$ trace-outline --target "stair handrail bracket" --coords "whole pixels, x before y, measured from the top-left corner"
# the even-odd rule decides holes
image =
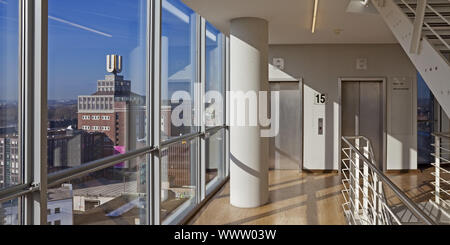
[[[363,136],[344,136],[342,139],[342,161],[341,172],[343,188],[342,193],[344,200],[343,207],[345,215],[349,224],[354,225],[391,225],[395,224],[400,225],[405,224],[398,215],[394,206],[389,205],[385,192],[385,187],[389,188],[390,192],[396,200],[400,200],[402,206],[403,206],[423,224],[433,225],[437,224],[416,204],[385,175],[382,171],[378,169],[370,140]]]

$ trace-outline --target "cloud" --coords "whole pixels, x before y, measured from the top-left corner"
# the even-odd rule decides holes
[[[111,38],[114,37],[110,34],[99,31],[88,27],[71,22],[63,19],[52,16],[48,16],[49,19],[62,23],[78,28],[84,30],[97,34],[107,37]],[[1,1],[3,0],[0,0]]]
[[[3,4],[7,5],[9,3],[4,0],[0,0],[0,3]]]

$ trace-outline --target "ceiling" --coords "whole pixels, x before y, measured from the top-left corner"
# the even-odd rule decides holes
[[[205,18],[224,33],[229,33],[231,19],[241,17],[256,17],[263,18],[269,21],[269,44],[307,44],[346,43],[398,43],[384,22],[380,15],[376,14],[348,13],[346,10],[350,0],[319,0],[317,23],[316,33],[312,34],[311,29],[314,4],[314,0],[181,0]]]

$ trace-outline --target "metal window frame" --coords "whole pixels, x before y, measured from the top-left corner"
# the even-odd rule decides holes
[[[161,140],[160,124],[161,116],[161,40],[162,6],[162,0],[151,0],[151,17],[149,21],[148,45],[150,46],[148,53],[149,67],[149,80],[151,99],[151,115],[149,127],[148,131],[152,133],[147,137],[151,138],[151,144],[160,150]],[[148,180],[148,204],[147,209],[149,209],[148,214],[149,224],[154,225],[161,225],[161,219],[160,213],[161,201],[160,195],[161,185],[161,169],[159,152],[154,152],[151,156],[150,163],[147,174],[149,178]]]
[[[198,186],[199,186],[200,195],[198,195],[198,203],[205,199],[206,195],[206,139],[209,138],[209,134],[206,134],[206,122],[205,118],[206,114],[205,96],[206,92],[206,32],[206,20],[202,17],[199,16],[198,20],[199,20],[198,28],[200,28],[198,32],[198,38],[197,47],[199,51],[199,65],[198,69],[199,75],[200,91],[199,93],[201,97],[199,106],[200,114],[198,119],[201,124],[201,132],[205,133],[204,137],[200,138],[200,166],[198,170],[199,172]]]
[[[25,195],[21,206],[21,223],[29,225],[47,225],[47,136],[47,86],[48,14],[48,0],[37,0],[33,1],[21,0],[20,3],[21,14],[20,19],[20,70],[20,123],[19,127],[20,149],[20,156],[23,166],[23,178],[25,183],[31,183],[31,186],[39,190]]]
[[[221,61],[220,66],[221,77],[220,82],[223,101],[222,110],[222,126],[218,126],[209,128],[206,128],[206,119],[204,114],[204,120],[205,132],[206,132],[204,144],[206,145],[206,139],[218,133],[224,128],[224,133],[223,135],[224,139],[223,150],[222,148],[223,154],[222,160],[223,164],[219,166],[219,175],[213,180],[210,183],[206,184],[206,161],[210,160],[206,158],[206,147],[205,150],[203,165],[205,169],[201,170],[204,177],[202,182],[205,192],[202,201],[211,193],[215,192],[215,190],[220,184],[227,176],[227,165],[226,163],[227,159],[226,155],[227,149],[227,131],[226,127],[227,109],[227,101],[226,97],[227,85],[227,49],[227,38],[225,34],[221,33],[217,42],[219,49]],[[204,80],[205,88],[205,95],[206,93],[206,28],[206,19],[202,37],[204,40],[204,46],[201,48],[204,53],[202,57],[204,61],[203,67],[205,72],[203,74],[205,78]],[[206,111],[206,107],[205,103],[203,107]]]
[[[194,102],[194,127],[195,129],[193,133],[188,134],[168,139],[161,141],[158,148],[161,150],[170,146],[185,141],[189,141],[191,144],[194,140],[196,144],[195,152],[192,156],[191,162],[195,178],[196,188],[196,196],[192,206],[192,201],[182,205],[173,213],[163,219],[159,218],[159,224],[177,224],[183,221],[184,218],[194,211],[204,198],[205,189],[203,183],[204,176],[203,171],[205,165],[204,162],[204,137],[206,134],[204,124],[204,93],[205,89],[204,76],[204,47],[205,45],[203,35],[205,32],[205,20],[198,14],[194,12],[195,25],[190,28],[193,28],[195,43],[195,53],[196,57],[191,60],[196,64],[195,77],[193,86]],[[160,214],[161,203],[157,210],[158,214]],[[159,185],[161,188],[161,176],[159,176]],[[159,189],[157,193],[161,193],[161,189]],[[161,27],[162,20],[159,25]],[[158,126],[159,131],[162,130]],[[159,106],[159,111],[162,111]]]
[[[226,87],[224,92],[225,94],[224,99],[225,99],[224,103],[225,109],[225,116],[224,120],[226,128],[226,133],[225,140],[226,138],[225,147],[225,176],[228,177],[230,176],[230,121],[230,115],[229,96],[228,96],[230,89],[230,37],[226,35],[225,50],[225,66],[226,64],[225,72],[225,85]]]

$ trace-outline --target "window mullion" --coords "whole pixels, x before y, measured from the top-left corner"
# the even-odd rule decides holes
[[[148,35],[148,41],[150,46],[149,51],[150,58],[149,56],[150,75],[149,86],[151,90],[151,96],[149,100],[151,100],[151,110],[150,127],[149,132],[151,132],[151,144],[161,150],[161,86],[161,14],[162,0],[151,0],[150,21],[149,25],[150,29]],[[160,152],[158,151],[152,154],[151,161],[149,168],[149,173],[150,178],[148,182],[150,184],[148,188],[150,196],[150,205],[148,208],[151,210],[150,215],[151,221],[148,223],[155,225],[161,225],[161,219],[160,211],[161,203],[161,163]]]
[[[230,131],[228,126],[230,126],[230,103],[228,95],[228,91],[230,91],[230,36],[226,37],[225,50],[225,61],[226,65],[225,72],[225,88],[224,95],[225,115],[225,119],[224,121],[226,126],[225,133],[225,176],[229,177],[230,161],[229,155],[230,145]]]
[[[197,47],[199,56],[198,59],[199,63],[198,69],[200,86],[198,86],[200,90],[198,99],[199,103],[199,111],[200,111],[198,120],[200,126],[200,130],[202,133],[206,133],[205,106],[206,80],[206,20],[202,17],[199,16],[197,25],[199,29],[198,34],[198,38]],[[199,191],[200,195],[198,195],[199,199],[198,201],[200,202],[205,199],[206,195],[206,140],[208,136],[206,135],[200,139],[200,158],[198,172],[198,181]]]
[[[22,0],[22,9],[21,58],[21,87],[22,91],[21,106],[21,117],[22,159],[25,169],[24,174],[24,178],[27,183],[31,183],[34,187],[38,187],[40,190],[30,194],[25,197],[24,216],[25,224],[42,225],[47,225],[47,115],[48,111],[47,106],[47,84],[48,14],[48,0],[40,0],[30,1]]]

